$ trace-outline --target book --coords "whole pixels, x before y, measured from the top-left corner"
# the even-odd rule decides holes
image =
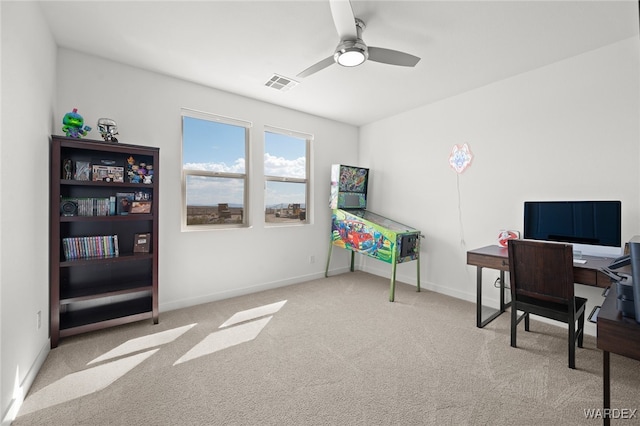
[[[134,242],[133,253],[149,253],[150,248],[151,234],[149,233],[139,233],[134,235]]]
[[[111,216],[116,215],[116,197],[114,196],[110,196],[109,199],[109,215]]]
[[[126,215],[130,213],[132,203],[134,200],[135,193],[116,193],[116,211],[117,215]]]

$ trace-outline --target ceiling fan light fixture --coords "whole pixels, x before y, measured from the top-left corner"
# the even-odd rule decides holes
[[[363,42],[359,41],[345,41],[338,46],[334,54],[334,60],[339,64],[346,67],[354,67],[359,65],[366,61],[368,57],[368,53],[366,45]]]

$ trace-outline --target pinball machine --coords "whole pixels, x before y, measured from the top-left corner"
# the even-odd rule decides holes
[[[369,168],[339,165],[332,165],[331,176],[331,191],[330,206],[332,210],[332,221],[331,238],[325,276],[328,276],[332,250],[335,246],[351,251],[351,260],[350,271],[354,271],[354,258],[357,253],[388,263],[392,265],[389,299],[392,303],[395,298],[395,291],[396,269],[397,264],[416,260],[417,268],[417,291],[420,291],[420,266],[419,261],[421,232],[413,228],[367,210],[367,196]]]

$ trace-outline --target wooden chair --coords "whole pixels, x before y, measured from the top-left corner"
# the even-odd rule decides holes
[[[568,323],[568,352],[569,368],[575,369],[575,346],[583,347],[585,309],[586,299],[574,296],[573,261],[572,245],[568,244],[527,240],[510,240],[508,244],[509,266],[512,299],[511,316],[511,346],[516,348],[516,336],[517,326],[523,318],[525,322],[525,331],[529,331],[529,313]],[[518,318],[518,311],[525,312]],[[576,320],[578,324],[576,329]]]

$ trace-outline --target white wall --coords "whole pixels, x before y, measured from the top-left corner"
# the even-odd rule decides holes
[[[98,117],[111,117],[119,124],[119,142],[160,147],[160,228],[159,275],[160,311],[177,308],[323,276],[330,235],[330,211],[328,207],[330,180],[330,165],[341,161],[356,162],[358,131],[355,127],[134,68],[114,63],[61,48],[58,53],[58,95],[55,113],[60,117],[75,107],[88,124],[94,127]],[[181,206],[181,106],[254,122],[250,138],[250,187],[249,214],[252,228],[214,231],[181,232],[180,222]],[[313,134],[312,151],[312,224],[306,226],[264,227],[263,136],[264,124]],[[348,267],[345,253],[344,262],[334,261],[332,267]],[[87,137],[101,139],[95,128]],[[310,264],[310,256],[314,256],[316,263]],[[61,134],[61,128],[55,128],[54,133]]]
[[[1,2],[2,60],[2,116],[0,168],[0,191],[2,195],[0,210],[0,338],[0,415],[5,425],[21,403],[20,392],[28,389],[48,351],[48,189],[49,137],[51,130],[55,92],[55,74],[56,48],[38,5],[33,2]],[[42,327],[37,329],[36,314],[42,311]]]
[[[371,168],[369,206],[372,211],[385,215],[421,230],[427,238],[423,241],[421,265],[421,284],[426,288],[475,302],[475,267],[466,266],[466,250],[496,243],[498,231],[503,228],[521,230],[524,200],[557,200],[608,199],[623,200],[623,240],[640,233],[639,166],[640,151],[639,106],[639,40],[633,38],[489,85],[451,98],[364,126],[360,130],[359,165]],[[459,176],[449,167],[448,158],[454,144],[468,144],[474,156],[471,167]],[[490,270],[485,273],[487,304],[497,306],[498,292],[489,288],[499,273]],[[410,263],[399,266],[398,277],[409,284],[416,281],[415,267]],[[589,296],[590,306],[601,302],[600,289],[577,286],[577,292]],[[365,260],[364,269],[384,276],[391,274],[387,265]],[[595,328],[590,324],[588,332],[595,334]]]

